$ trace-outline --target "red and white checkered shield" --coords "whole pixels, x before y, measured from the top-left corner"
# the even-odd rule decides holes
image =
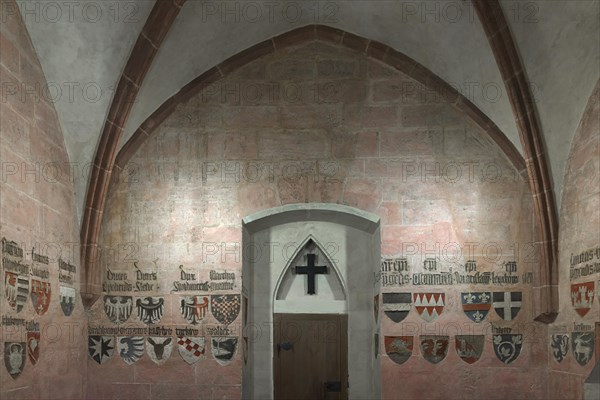
[[[191,365],[195,363],[203,357],[205,353],[205,337],[188,337],[178,336],[178,349],[179,353],[185,362]]]

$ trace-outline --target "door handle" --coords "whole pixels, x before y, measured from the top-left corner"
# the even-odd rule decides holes
[[[278,343],[277,346],[278,356],[281,350],[288,351],[293,349],[293,342],[281,342],[283,343]]]
[[[330,392],[341,392],[341,381],[327,381],[324,383],[325,389],[325,391]]]

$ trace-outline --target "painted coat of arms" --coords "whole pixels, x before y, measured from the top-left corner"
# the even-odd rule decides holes
[[[15,379],[21,374],[24,368],[26,355],[25,356],[26,342],[4,342],[4,355],[5,365],[7,369],[10,376]]]
[[[104,309],[106,314],[111,322],[118,324],[124,323],[128,319],[131,314],[132,308],[132,296],[122,296],[104,295]]]
[[[569,334],[552,334],[550,338],[550,346],[552,353],[555,360],[560,363],[567,355],[569,351]]]
[[[216,320],[225,325],[229,325],[237,318],[240,311],[240,294],[236,295],[211,295],[211,311]]]
[[[397,323],[405,319],[409,313],[411,308],[411,293],[383,293],[382,296],[383,306],[383,310],[386,316],[387,316],[393,321]]]
[[[509,321],[515,319],[521,307],[522,303],[522,292],[493,292],[493,306],[497,314],[504,320]]]
[[[485,342],[485,335],[455,335],[455,344],[457,353],[460,358],[464,361],[470,364],[474,363],[479,360],[483,351]]]
[[[88,337],[88,351],[91,358],[99,364],[103,364],[113,355],[115,347],[115,338],[112,336],[102,336],[92,335]]]
[[[491,292],[467,292],[465,293],[461,293],[462,308],[467,317],[473,321],[478,323],[484,320],[491,308]]]
[[[5,295],[10,307],[18,313],[22,310],[27,300],[29,293],[29,278],[24,275],[20,275],[16,273],[5,271]]]
[[[47,282],[35,279],[31,279],[31,298],[34,309],[39,316],[44,315],[47,311],[50,304],[51,296],[51,287],[50,282]]]
[[[410,358],[412,354],[414,342],[413,336],[384,336],[384,344],[386,353],[390,359],[394,362],[398,364],[402,364]]]
[[[148,355],[152,361],[159,365],[165,363],[170,356],[173,348],[173,341],[171,337],[148,337],[147,340],[146,350]]]
[[[522,334],[497,334],[493,336],[493,345],[495,353],[498,359],[504,363],[509,364],[516,360],[520,354],[522,348],[523,338]]]
[[[163,314],[164,308],[164,298],[160,297],[151,297],[146,297],[136,298],[136,305],[137,315],[138,319],[146,324],[154,324],[158,323],[161,319]]]
[[[188,337],[178,336],[178,350],[180,355],[184,361],[191,365],[197,362],[205,353],[205,345],[206,341],[204,337]]]
[[[129,365],[133,364],[139,360],[143,356],[144,350],[144,337],[140,336],[128,336],[124,337],[117,337],[117,347],[119,354],[123,361]]]
[[[27,354],[30,361],[32,365],[36,364],[39,358],[40,348],[39,349],[40,343],[40,332],[34,331],[28,331],[26,336],[27,344]]]
[[[446,356],[448,351],[449,343],[449,336],[420,335],[420,349],[421,353],[426,360],[434,364],[441,362]]]
[[[578,314],[583,317],[588,313],[592,305],[594,297],[594,290],[595,284],[593,281],[589,282],[571,285],[571,298],[573,306]]]
[[[414,305],[418,313],[425,321],[430,322],[434,320],[438,316],[442,313],[445,305],[445,293],[413,293],[413,299]]]
[[[209,305],[209,300],[207,296],[184,296],[181,301],[181,312],[183,317],[191,324],[195,325],[205,318]]]
[[[578,364],[582,366],[586,365],[593,357],[595,343],[594,339],[595,339],[593,332],[572,332],[572,344],[573,354]]]
[[[236,352],[238,343],[238,337],[212,337],[211,340],[212,355],[215,360],[221,365],[226,365],[231,362]]]
[[[73,288],[65,286],[60,286],[60,302],[61,308],[65,316],[70,316],[75,308],[76,294],[76,290]]]

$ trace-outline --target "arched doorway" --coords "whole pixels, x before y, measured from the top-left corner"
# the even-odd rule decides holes
[[[243,218],[243,291],[247,306],[243,330],[244,341],[247,345],[247,355],[243,371],[243,398],[273,398],[276,390],[281,393],[282,388],[276,386],[276,371],[286,373],[284,358],[293,363],[300,358],[309,363],[306,368],[310,369],[311,357],[305,357],[306,347],[294,349],[298,358],[288,358],[294,343],[276,343],[278,331],[284,339],[290,332],[284,332],[286,327],[294,326],[296,337],[296,346],[307,346],[306,334],[316,335],[308,332],[307,327],[323,327],[341,341],[333,346],[340,346],[341,358],[347,357],[347,398],[378,398],[380,393],[379,364],[377,358],[378,328],[373,312],[375,295],[380,291],[375,278],[380,262],[380,231],[378,217],[354,208],[333,204],[312,204],[289,205],[266,210]],[[315,385],[323,389],[329,384],[329,390],[337,392],[337,384],[322,376],[323,382],[306,382],[305,386]],[[308,286],[313,278],[297,268],[322,267],[321,273],[314,274],[314,285]],[[340,384],[346,384],[344,365],[342,360]],[[311,350],[316,354],[324,350],[317,346]],[[346,388],[340,388],[340,397]],[[327,331],[322,338],[327,340]]]

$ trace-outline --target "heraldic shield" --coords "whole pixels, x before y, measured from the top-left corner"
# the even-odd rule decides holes
[[[91,358],[99,364],[102,364],[108,360],[113,355],[115,347],[115,338],[112,336],[100,336],[92,335],[88,337],[88,351]]]
[[[76,294],[76,290],[73,288],[60,285],[60,303],[62,311],[65,316],[70,316],[72,313],[75,307]]]
[[[21,374],[24,368],[25,364],[25,357],[26,342],[4,342],[4,355],[5,365],[7,369],[10,376],[15,379]]]
[[[562,362],[569,352],[569,334],[552,334],[550,338],[550,346],[552,354],[554,358],[558,363]]]
[[[414,293],[413,295],[414,305],[418,314],[426,321],[429,322],[433,321],[438,316],[442,313],[445,305],[445,293]]]
[[[127,336],[125,337],[117,337],[117,348],[120,356],[126,364],[131,365],[138,361],[143,355],[144,351],[144,337],[140,336]]]
[[[211,337],[212,357],[221,365],[226,365],[230,363],[235,355],[237,349],[238,341],[237,337]]]
[[[27,300],[29,293],[29,278],[24,275],[20,275],[16,273],[9,272],[5,272],[5,296],[10,307],[18,313],[22,310]]]
[[[241,297],[238,293],[237,295],[211,295],[211,311],[216,320],[225,325],[229,325],[237,318],[240,311],[240,305]]]
[[[595,282],[585,282],[587,283],[571,284],[571,297],[573,306],[578,314],[583,317],[587,314],[592,306],[593,301],[594,297],[594,292]]]
[[[384,336],[384,342],[386,353],[390,359],[394,362],[398,364],[402,364],[408,360],[411,356],[413,351],[413,345],[414,341],[413,336]]]
[[[477,323],[483,321],[491,308],[491,292],[468,292],[464,293],[461,293],[461,297],[462,307],[464,312],[468,318]]]
[[[191,365],[195,363],[200,360],[205,353],[205,345],[206,341],[204,337],[190,337],[178,336],[178,350],[180,355],[184,361]]]
[[[130,317],[132,309],[132,296],[122,296],[104,295],[104,309],[106,314],[110,321],[116,324],[120,324],[125,322]]]
[[[31,298],[34,309],[39,316],[44,315],[47,311],[50,304],[51,296],[51,287],[50,282],[40,281],[42,280],[31,279]]]
[[[455,335],[455,344],[457,353],[460,358],[464,361],[470,364],[474,363],[479,360],[483,351],[485,342],[485,335]]]
[[[181,307],[180,309],[183,317],[191,324],[196,325],[205,318],[209,305],[209,300],[207,296],[183,296],[181,302]]]
[[[406,318],[410,311],[412,302],[411,299],[411,293],[382,293],[383,306],[383,310],[386,316],[387,316],[393,321],[397,323],[400,322]]]
[[[36,364],[39,358],[40,350],[40,332],[27,332],[27,351],[28,357],[33,366]]]
[[[522,292],[493,292],[493,306],[497,314],[504,320],[509,321],[515,319],[521,307],[522,303]]]
[[[164,308],[164,298],[160,297],[151,297],[150,296],[146,297],[136,298],[136,306],[137,316],[139,320],[146,324],[154,324],[158,323],[161,319],[163,314]]]
[[[595,343],[595,337],[594,333],[590,332],[572,332],[572,344],[573,354],[578,364],[582,366],[586,365],[593,358]]]
[[[442,336],[424,335],[420,335],[420,347],[421,353],[426,360],[434,364],[441,362],[446,356],[448,351],[449,343],[449,336]]]
[[[148,355],[152,361],[159,365],[165,363],[170,356],[173,348],[173,339],[170,337],[148,337],[147,340],[146,350]]]
[[[519,355],[521,351],[522,345],[522,334],[498,334],[493,336],[493,344],[495,353],[498,359],[504,363],[509,364],[513,362]]]

